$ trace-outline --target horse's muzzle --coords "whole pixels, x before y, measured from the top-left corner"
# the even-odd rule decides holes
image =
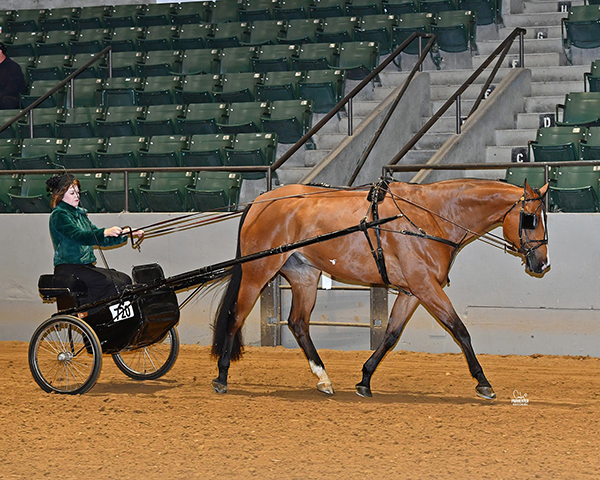
[[[545,255],[540,258],[536,255],[536,250],[528,252],[525,256],[526,264],[526,270],[531,273],[538,275],[543,274],[550,266],[549,260]]]

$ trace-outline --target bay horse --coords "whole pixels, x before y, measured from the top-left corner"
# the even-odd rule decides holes
[[[288,185],[260,195],[247,209],[241,218],[238,236],[237,258],[348,227],[373,218],[377,212],[380,218],[395,217],[393,221],[374,228],[236,265],[230,273],[231,277],[217,313],[214,324],[212,355],[218,358],[218,377],[211,383],[217,393],[226,393],[229,363],[240,358],[243,348],[240,329],[264,286],[279,272],[291,285],[292,303],[288,323],[318,380],[317,387],[320,392],[334,394],[333,387],[310,336],[309,321],[316,299],[318,281],[322,271],[336,278],[370,285],[385,284],[398,290],[383,340],[362,368],[362,380],[356,386],[356,393],[366,397],[371,396],[371,377],[386,353],[395,346],[409,318],[420,302],[449,331],[464,353],[471,375],[477,380],[476,395],[491,400],[496,396],[475,355],[469,334],[444,291],[452,261],[462,247],[502,223],[505,246],[523,258],[527,272],[540,275],[549,268],[544,200],[548,185],[534,191],[526,182],[523,188],[499,181],[467,179],[457,179],[422,185],[393,182],[376,191],[380,198],[369,202],[366,190],[346,190],[303,185]]]

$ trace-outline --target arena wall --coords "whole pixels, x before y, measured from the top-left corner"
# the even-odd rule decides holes
[[[552,267],[541,279],[527,275],[519,258],[480,242],[470,244],[459,254],[450,273],[451,284],[445,289],[470,331],[476,352],[495,354],[543,354],[600,356],[600,300],[597,293],[600,264],[600,214],[549,214],[549,248]],[[2,273],[0,277],[0,340],[28,341],[35,327],[55,311],[55,305],[43,303],[37,291],[37,280],[40,274],[52,272],[52,248],[48,230],[48,214],[9,215],[1,215]],[[157,262],[162,265],[167,277],[234,257],[238,222],[236,218],[199,228],[146,240],[139,253],[128,245],[105,251],[110,266],[126,272],[135,264]],[[369,323],[369,292],[320,290],[312,320]],[[459,352],[450,335],[420,306],[408,324],[398,344],[399,349],[434,352]],[[212,290],[183,309],[179,332],[183,343],[208,345],[211,341],[211,321],[218,303],[219,292]],[[366,328],[313,326],[311,330],[317,348],[369,349],[369,334]],[[92,221],[101,226],[120,225],[142,226],[173,216],[169,214],[91,214]],[[255,308],[245,327],[246,342],[260,345],[260,326],[259,309]],[[282,330],[282,344],[291,347],[298,346],[285,326]],[[284,317],[289,309],[289,293],[282,293],[282,313]],[[190,292],[182,292],[179,299],[184,299]],[[390,293],[389,309],[395,297]]]

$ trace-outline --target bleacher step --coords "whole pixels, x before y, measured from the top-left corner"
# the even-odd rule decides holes
[[[535,139],[536,129],[512,129],[508,130],[495,130],[495,141],[497,146],[505,146],[526,145],[529,140]]]

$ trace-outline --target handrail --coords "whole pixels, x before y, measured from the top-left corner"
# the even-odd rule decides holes
[[[91,59],[75,71],[69,75],[55,86],[27,107],[22,110],[8,121],[4,125],[0,126],[0,133],[39,105],[53,94],[59,90],[65,85],[71,81],[87,68],[108,53],[109,55],[109,77],[112,77],[111,52],[113,47],[109,45],[100,52],[92,57]],[[33,114],[30,117],[30,137],[33,138]]]
[[[519,45],[520,49],[519,56],[520,68],[524,67],[523,37],[527,30],[520,28],[515,28],[509,35],[494,51],[438,110],[401,150],[395,155],[388,165],[396,165],[408,152],[455,102],[460,102],[460,96],[481,74],[493,61],[497,57],[499,57],[497,62],[485,83],[471,111],[468,116],[472,115],[483,99],[485,93],[489,87],[506,56],[516,37],[519,36]]]
[[[403,42],[376,68],[366,77],[348,94],[342,99],[315,125],[275,162],[271,166],[271,175],[280,167],[297,151],[335,115],[348,103],[350,108],[352,99],[384,69],[414,40],[419,37],[428,38],[432,39],[428,44],[428,48],[421,54],[420,63],[430,48],[435,35],[418,32],[414,32]],[[271,189],[270,182],[267,189]],[[349,131],[349,136],[353,133]]]

